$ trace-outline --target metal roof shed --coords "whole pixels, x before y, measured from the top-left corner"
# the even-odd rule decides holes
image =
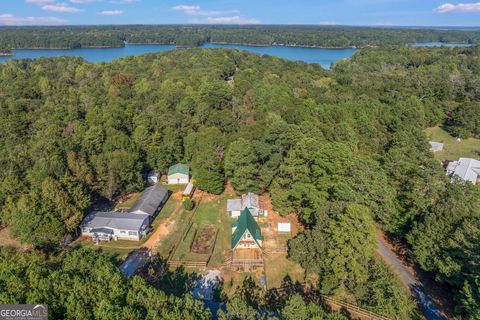
[[[144,191],[136,202],[129,211],[130,213],[141,214],[147,214],[151,216],[155,216],[159,209],[167,200],[169,191],[164,187],[158,184],[148,188]]]

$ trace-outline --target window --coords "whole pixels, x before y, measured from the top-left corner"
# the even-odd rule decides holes
[[[135,231],[129,231],[128,234],[130,236],[137,236],[137,232]]]
[[[126,231],[125,230],[121,230],[120,233],[122,234],[126,234]]]

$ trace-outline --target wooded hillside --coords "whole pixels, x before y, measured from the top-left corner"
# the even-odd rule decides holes
[[[480,31],[473,31],[403,28],[332,26],[270,26],[266,25],[248,26],[213,26],[191,25],[131,25],[129,26],[70,26],[48,27],[0,27],[0,48],[17,49],[24,48],[65,48],[108,47],[122,47],[125,41],[132,44],[174,44],[178,46],[197,46],[208,42],[219,43],[263,45],[277,45],[330,47],[364,47],[386,45],[402,45],[419,42],[434,42],[480,44]]]
[[[346,298],[380,313],[410,319],[415,315],[414,305],[391,273],[374,255],[376,224],[410,244],[412,257],[424,269],[435,273],[439,282],[447,283],[455,294],[458,315],[474,318],[480,314],[480,279],[478,247],[480,242],[480,197],[478,187],[450,182],[441,165],[430,152],[423,128],[444,123],[466,135],[478,135],[478,113],[471,111],[480,101],[480,48],[414,48],[392,47],[362,50],[349,61],[341,61],[330,71],[311,65],[237,51],[193,49],[125,58],[109,63],[92,64],[78,58],[40,59],[36,61],[10,60],[0,65],[0,222],[8,226],[13,236],[46,252],[54,252],[67,243],[93,201],[144,188],[144,174],[151,170],[165,171],[170,165],[179,162],[190,164],[198,188],[213,193],[222,193],[226,178],[238,192],[270,192],[275,209],[283,214],[296,213],[305,225],[305,231],[289,243],[289,255],[308,271],[320,274],[319,288],[323,293]],[[0,284],[13,297],[17,293],[0,280]]]

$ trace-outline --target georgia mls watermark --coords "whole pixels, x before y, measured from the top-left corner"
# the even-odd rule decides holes
[[[47,305],[41,304],[5,304],[1,305],[0,303],[0,320],[48,320],[48,309]]]

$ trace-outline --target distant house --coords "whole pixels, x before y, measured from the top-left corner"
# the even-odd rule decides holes
[[[84,220],[80,226],[82,236],[90,236],[95,241],[108,241],[114,239],[139,240],[149,232],[149,216],[144,214],[137,214],[113,212],[91,212]]]
[[[231,245],[232,249],[261,249],[263,245],[263,239],[260,228],[257,223],[254,219],[251,213],[248,208],[242,210],[240,215],[238,219],[232,226],[232,236]]]
[[[189,182],[189,168],[187,165],[181,164],[180,163],[170,167],[168,170],[168,184],[188,184]]]
[[[147,182],[151,184],[155,184],[159,182],[160,180],[160,174],[157,172],[150,172],[147,177]]]
[[[151,221],[155,218],[158,213],[168,199],[169,193],[168,189],[158,184],[147,188],[140,196],[133,206],[129,209],[129,213],[136,214],[144,214],[150,216]]]
[[[267,216],[268,211],[263,209],[259,199],[259,196],[253,193],[249,192],[249,193],[242,195],[240,199],[231,199],[227,200],[227,211],[230,217],[239,217],[243,209],[248,208],[250,212],[253,216]]]
[[[466,182],[468,181],[476,185],[476,184],[480,183],[480,161],[470,158],[461,158],[457,161],[451,161],[447,166],[446,170],[448,175],[452,177],[455,176]]]
[[[289,222],[279,222],[277,226],[277,229],[279,233],[286,233],[290,234],[291,232],[291,223]]]
[[[429,143],[431,147],[430,150],[432,152],[438,152],[443,150],[444,146],[444,144],[440,142],[430,141]]]

